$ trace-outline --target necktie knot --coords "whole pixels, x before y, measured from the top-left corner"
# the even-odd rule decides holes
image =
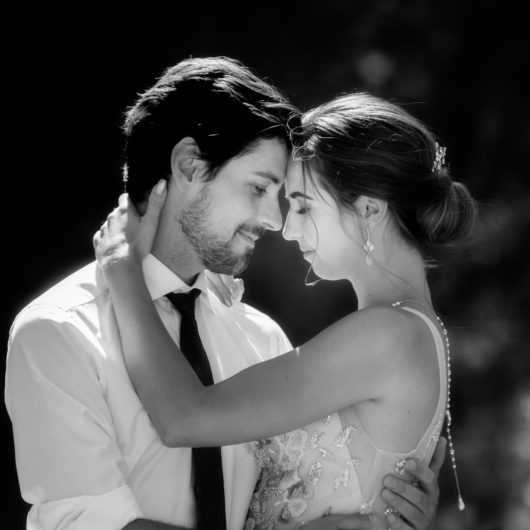
[[[186,293],[168,293],[166,296],[168,299],[175,307],[183,317],[194,317],[195,313],[195,302],[197,298],[201,293],[200,289],[195,288]]]

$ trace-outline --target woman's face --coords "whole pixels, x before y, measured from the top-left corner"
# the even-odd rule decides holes
[[[289,202],[289,209],[283,231],[283,238],[297,241],[304,258],[311,264],[316,274],[323,278],[332,280],[341,279],[353,279],[359,263],[364,263],[364,253],[362,249],[362,238],[357,215],[352,212],[341,216],[335,200],[318,183],[320,177],[317,171],[311,168],[313,179],[304,179],[301,162],[290,161],[288,165],[285,184],[286,196]],[[346,226],[349,233],[344,232]]]

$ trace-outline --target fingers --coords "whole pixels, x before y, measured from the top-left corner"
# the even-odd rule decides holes
[[[388,521],[393,523],[391,527],[400,530],[410,528],[419,529],[423,530],[428,527],[435,514],[439,496],[437,477],[433,471],[424,464],[413,460],[408,460],[405,467],[407,473],[403,476],[388,475],[383,481],[385,488],[382,493],[383,498],[402,518],[389,516]]]
[[[128,195],[127,193],[123,193],[119,196],[118,201],[118,205],[122,210],[126,211],[128,206],[129,201],[128,200]]]
[[[391,513],[387,517],[388,522],[392,528],[398,530],[411,528],[418,529],[422,529],[427,527],[430,521],[428,504],[428,497],[419,490],[403,481],[399,480],[394,477],[387,477],[384,482],[386,488],[383,489],[382,496],[385,501],[401,518]]]
[[[440,470],[444,462],[446,454],[447,445],[447,441],[444,437],[440,437],[431,461],[430,468],[438,479]]]
[[[126,214],[127,209],[123,210],[122,206],[118,206],[111,211],[107,216],[106,221],[104,221],[100,228],[102,236],[115,225],[116,219],[118,219],[120,215]]]
[[[93,241],[93,246],[94,250],[97,250],[100,239],[101,237],[99,229],[94,235],[93,238],[92,243]]]
[[[387,517],[387,530],[414,530],[416,527],[411,526],[405,521],[399,517],[391,513]]]
[[[158,223],[158,218],[165,202],[166,197],[167,183],[164,179],[160,179],[158,183],[153,187],[149,196],[147,209],[145,213],[144,217],[154,218]]]
[[[418,484],[420,489],[429,495],[436,494],[438,493],[437,474],[434,473],[432,469],[425,464],[414,460],[409,460],[406,465],[406,469]]]
[[[161,179],[153,188],[150,193],[146,210],[140,221],[142,227],[143,239],[150,242],[148,250],[149,250],[157,229],[161,212],[165,202],[167,185],[165,180]],[[133,217],[138,215],[136,211],[134,212]],[[131,210],[129,207],[128,214],[131,215]]]

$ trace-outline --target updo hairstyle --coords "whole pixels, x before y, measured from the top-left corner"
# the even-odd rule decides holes
[[[319,183],[334,199],[339,207],[351,211],[357,198],[362,195],[386,201],[402,236],[419,250],[426,261],[436,260],[445,248],[455,247],[469,237],[476,214],[476,205],[465,185],[451,179],[449,169],[441,159],[440,149],[434,136],[424,124],[393,103],[365,93],[355,93],[337,98],[304,114],[301,126],[293,129],[294,158],[302,161],[305,178],[314,179],[310,168],[315,168],[319,174]]]

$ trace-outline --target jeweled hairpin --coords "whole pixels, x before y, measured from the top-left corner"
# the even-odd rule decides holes
[[[432,172],[440,171],[445,164],[446,150],[447,152],[446,146],[442,146],[435,142],[435,159],[432,168]]]

